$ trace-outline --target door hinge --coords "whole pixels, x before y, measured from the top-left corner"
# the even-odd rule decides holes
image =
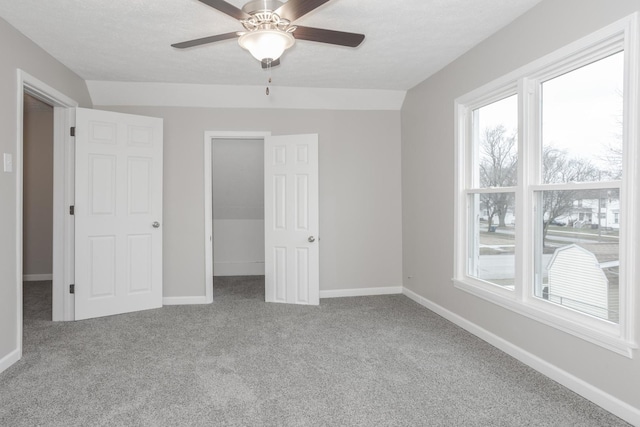
[[[70,127],[70,136],[75,137],[76,135],[75,136],[76,128],[74,127]]]
[[[69,213],[70,215],[74,215],[75,213],[75,206],[73,205],[72,204],[69,208]]]
[[[75,284],[71,284],[69,287],[69,293],[71,294],[75,294]]]

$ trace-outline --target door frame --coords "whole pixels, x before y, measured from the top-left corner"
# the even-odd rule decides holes
[[[214,139],[263,139],[271,135],[271,131],[205,131],[204,136],[204,228],[205,285],[205,293],[206,303],[213,302],[213,217],[212,174],[213,165],[212,158],[212,147]]]
[[[22,354],[23,306],[23,175],[24,168],[23,159],[23,127],[24,123],[23,108],[23,95],[26,93],[52,106],[54,111],[53,126],[53,208],[52,317],[52,321],[74,320],[74,303],[73,296],[67,292],[67,285],[73,283],[74,268],[73,219],[67,212],[67,206],[73,205],[74,195],[74,146],[68,129],[75,124],[74,108],[78,107],[78,102],[18,68],[17,73],[17,101],[16,158],[14,163],[16,176],[16,269],[18,344],[20,355]]]

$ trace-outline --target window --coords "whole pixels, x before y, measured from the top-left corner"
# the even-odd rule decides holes
[[[559,305],[615,323],[619,323],[619,244],[620,228],[609,230],[606,223],[607,199],[619,205],[622,171],[623,96],[624,52],[619,51],[558,76],[539,82],[539,104],[541,108],[541,184],[534,192],[535,222],[535,272],[534,295]]]
[[[633,237],[636,229],[636,183],[630,179],[638,163],[638,111],[636,103],[637,83],[633,78],[638,68],[638,49],[629,49],[636,41],[636,19],[630,17],[456,100],[457,143],[456,252],[454,282],[457,287],[630,357],[633,347],[633,268]]]
[[[515,276],[514,249],[515,194],[514,189],[517,182],[518,139],[517,124],[517,95],[512,95],[472,111],[474,124],[473,135],[473,173],[472,190],[468,194],[471,209],[469,245],[470,251],[470,261],[468,265],[468,275],[513,290]]]

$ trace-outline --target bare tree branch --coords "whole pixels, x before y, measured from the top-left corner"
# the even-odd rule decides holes
[[[485,129],[480,142],[480,158],[479,171],[481,187],[504,187],[515,186],[517,182],[517,134],[509,135],[504,126],[500,125],[496,127]],[[494,193],[492,194],[484,194],[481,198],[481,203],[488,213],[488,230],[491,230],[494,216],[499,216],[499,227],[504,227],[507,211],[514,206],[513,194],[507,193]]]

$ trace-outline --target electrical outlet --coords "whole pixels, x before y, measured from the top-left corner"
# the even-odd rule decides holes
[[[4,172],[13,172],[13,164],[12,155],[9,153],[4,153],[3,156]]]

